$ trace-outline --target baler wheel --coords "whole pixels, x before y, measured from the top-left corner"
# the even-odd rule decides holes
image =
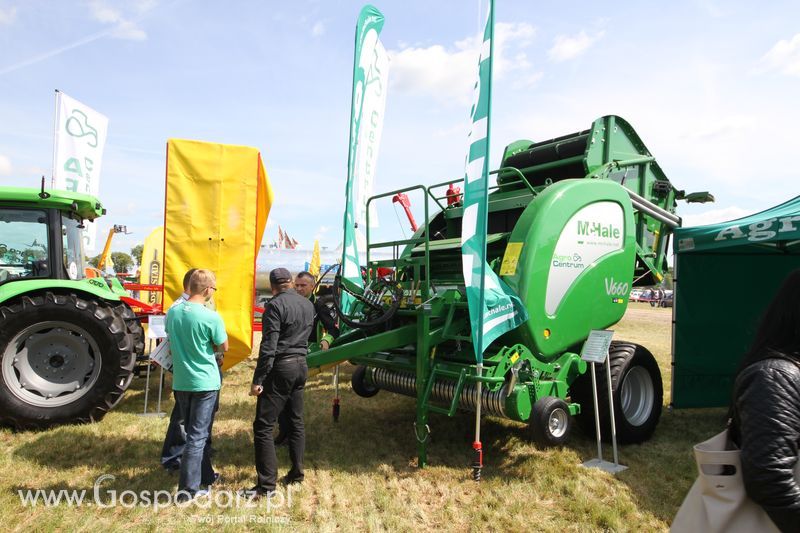
[[[563,445],[568,439],[571,428],[571,418],[568,405],[564,400],[550,396],[545,396],[535,402],[529,424],[533,441],[541,447],[553,447]]]
[[[354,391],[357,395],[365,398],[369,398],[375,396],[379,392],[379,388],[366,382],[366,374],[367,366],[359,365],[353,373],[351,379],[351,384]]]
[[[640,443],[649,439],[654,432],[662,411],[663,395],[663,387],[659,367],[653,355],[643,346],[625,342],[612,342],[609,352],[616,431],[618,440],[621,444]],[[591,385],[591,377],[588,372],[576,379],[570,388],[572,401],[581,404],[581,413],[577,418],[578,424],[587,435],[595,436],[594,410]],[[610,440],[610,418],[608,408],[607,379],[605,365],[595,365],[598,390],[598,403],[600,410],[601,433],[604,440]]]
[[[86,299],[83,295],[46,293],[25,296],[0,308],[0,423],[20,429],[38,429],[66,423],[82,423],[98,421],[119,402],[130,382],[137,355],[143,347],[142,329],[132,312],[125,304],[95,299]]]

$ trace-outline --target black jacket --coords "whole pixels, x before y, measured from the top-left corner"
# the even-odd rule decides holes
[[[800,366],[789,360],[778,358],[767,358],[749,365],[737,377],[734,388],[732,436],[741,449],[742,475],[746,491],[749,497],[763,508],[781,531],[800,531],[800,486],[793,476],[800,443]]]
[[[338,338],[340,332],[336,322],[336,311],[327,305],[320,299],[312,296],[310,300],[314,304],[315,315],[314,326],[309,339],[310,342],[319,342],[317,335],[317,324],[321,323],[326,332],[331,335],[334,339]]]
[[[262,339],[259,350],[258,362],[253,375],[253,384],[261,385],[272,366],[276,358],[297,355],[306,356],[308,351],[308,339],[313,326],[315,314],[314,305],[307,299],[299,295],[291,288],[278,294],[269,301],[262,316]]]

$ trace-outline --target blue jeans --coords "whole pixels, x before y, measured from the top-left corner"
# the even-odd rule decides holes
[[[173,393],[176,395],[176,401],[170,416],[168,428],[162,448],[161,457],[161,464],[166,468],[172,468],[179,469],[186,440],[186,436],[180,407],[177,401],[177,393]]]
[[[214,471],[211,464],[210,451],[210,434],[215,412],[215,407],[219,392],[215,390],[198,392],[174,391],[180,409],[186,432],[186,442],[183,452],[179,482],[179,490],[187,492],[192,495],[198,491],[202,485],[208,485],[214,482]]]
[[[161,459],[162,466],[169,469],[180,469],[181,461],[186,440],[186,434],[180,407],[175,396],[175,404],[171,413],[168,428],[162,448]],[[219,395],[217,396],[214,412],[219,411]],[[213,441],[211,433],[213,429],[209,429],[209,442]],[[222,381],[222,371],[220,367],[220,377]]]

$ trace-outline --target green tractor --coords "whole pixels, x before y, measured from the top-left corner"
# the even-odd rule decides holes
[[[82,230],[85,220],[94,220],[106,212],[96,197],[73,192],[45,190],[43,185],[41,191],[33,188],[0,187],[0,424],[20,429],[39,429],[61,424],[98,421],[120,401],[132,378],[135,364],[144,347],[144,330],[130,307],[119,298],[127,294],[117,280],[86,276]]]

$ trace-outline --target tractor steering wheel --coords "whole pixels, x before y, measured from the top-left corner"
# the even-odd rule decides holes
[[[352,328],[370,328],[384,323],[391,319],[399,307],[403,296],[403,291],[402,287],[387,277],[379,277],[373,280],[365,287],[361,287],[337,274],[332,287],[333,301],[337,314],[342,322]],[[346,314],[341,307],[342,294],[347,294],[353,298],[350,310]]]

